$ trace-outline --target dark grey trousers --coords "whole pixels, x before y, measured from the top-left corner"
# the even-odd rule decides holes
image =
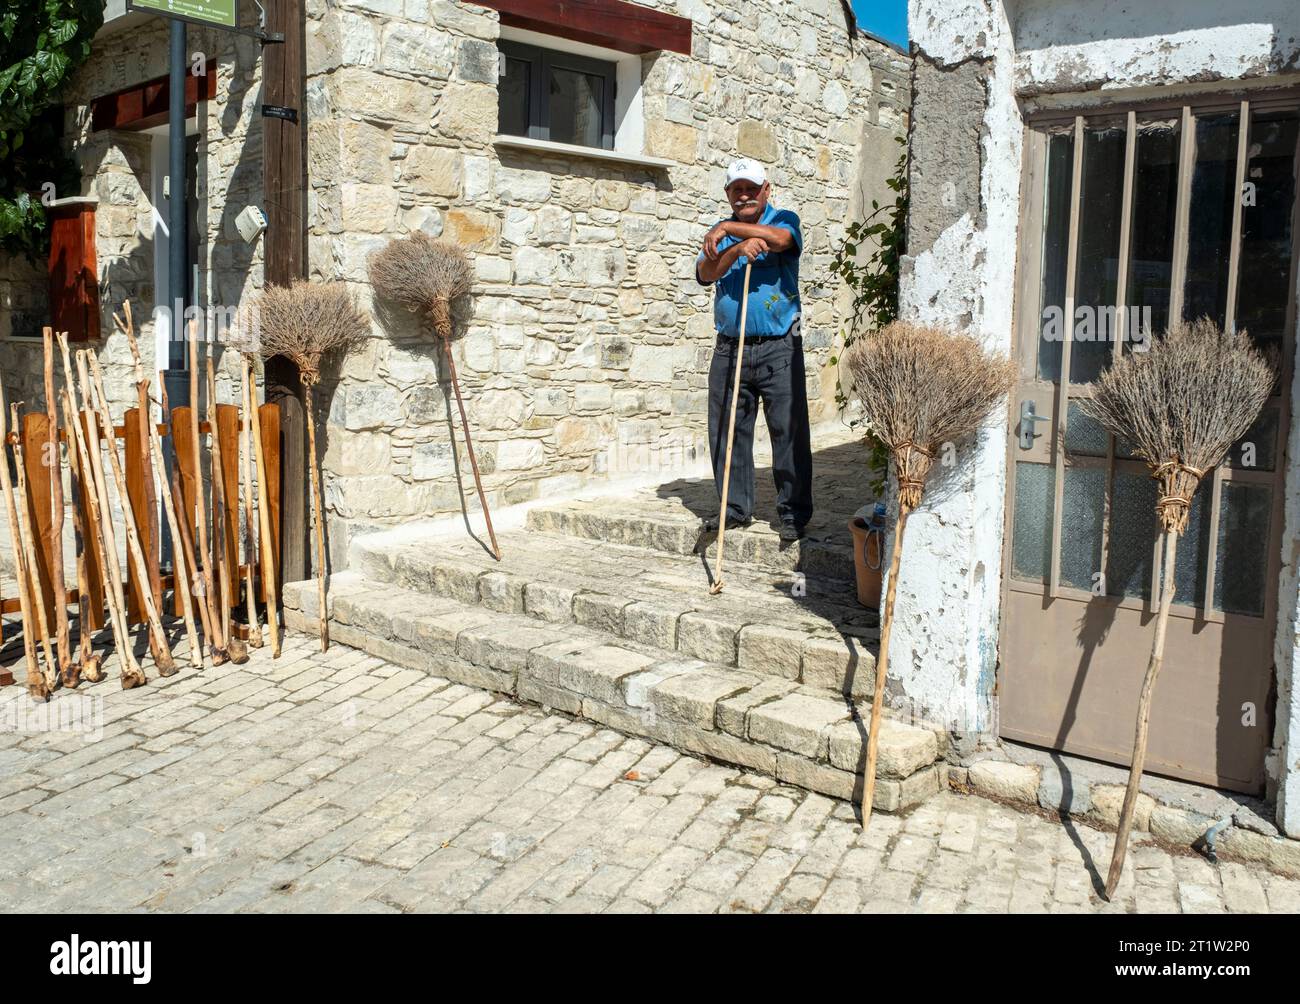
[[[745,339],[728,496],[728,515],[743,520],[753,515],[755,492],[753,441],[758,404],[761,400],[773,449],[773,473],[777,494],[777,514],[782,521],[803,525],[813,513],[812,484],[812,460],[802,339],[789,333],[782,337]],[[726,455],[726,443],[738,344],[738,340],[718,334],[709,372],[709,442],[716,487],[721,499]]]

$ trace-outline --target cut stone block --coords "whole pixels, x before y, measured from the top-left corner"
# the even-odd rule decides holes
[[[479,577],[478,582],[480,602],[489,609],[507,613],[523,613],[525,609],[524,596],[526,580],[518,576],[503,572],[488,572]]]
[[[526,612],[532,617],[554,623],[567,623],[573,621],[573,603],[578,590],[561,585],[538,581],[529,581],[525,589],[524,599]]]
[[[772,702],[755,707],[748,713],[748,738],[816,760],[825,758],[830,727],[848,719],[849,712],[842,702],[831,698],[822,698],[793,693]]]
[[[493,613],[483,610],[469,610],[459,609],[449,613],[420,617],[415,624],[416,644],[422,649],[429,652],[448,654],[455,654],[456,640],[461,631],[490,623],[495,619]]]
[[[734,696],[717,701],[715,721],[717,728],[741,738],[746,738],[746,718],[751,708],[776,700],[796,690],[798,685],[793,682],[774,678],[769,678]]]
[[[671,677],[655,684],[649,690],[649,699],[658,714],[673,720],[685,723],[702,730],[712,731],[715,726],[716,707],[719,701],[742,693],[761,682],[761,678],[747,674],[728,674],[706,671]]]
[[[623,608],[624,634],[628,639],[671,652],[677,650],[677,637],[678,621],[684,610],[638,601]]]
[[[881,721],[881,731],[877,751],[877,777],[906,778],[922,768],[934,763],[938,755],[937,737],[929,730],[885,719]],[[868,720],[865,716],[870,709],[864,709],[863,721],[847,721],[834,727],[829,734],[829,761],[834,767],[859,773],[865,766],[867,755],[867,736]]]
[[[802,650],[807,636],[802,632],[765,625],[749,624],[742,628],[739,634],[737,664],[740,668],[764,675],[776,676],[792,680],[799,680]]]
[[[1074,816],[1085,816],[1092,808],[1091,784],[1087,779],[1063,773],[1054,767],[1048,767],[1043,770],[1037,794],[1038,805],[1046,810],[1065,813]]]
[[[595,699],[607,705],[616,706],[622,703],[623,693],[621,682],[625,677],[641,672],[656,661],[655,657],[610,645],[601,645],[586,650],[560,665],[558,684],[565,688]]]
[[[529,653],[527,675],[541,682],[554,686],[561,686],[561,672],[585,652],[599,646],[602,642],[598,637],[584,634],[570,634],[565,640],[534,649]]]
[[[630,601],[625,597],[592,592],[582,592],[574,597],[573,610],[573,618],[576,623],[593,629],[605,631],[621,636],[625,636],[623,611]]]
[[[479,567],[465,563],[441,561],[432,570],[432,591],[436,594],[454,599],[461,603],[473,605],[477,603],[479,598],[477,581],[482,572]]]
[[[723,665],[736,665],[737,653],[737,636],[738,626],[736,620],[700,612],[689,612],[682,615],[678,623],[678,636],[677,647],[684,654]]]
[[[968,783],[975,791],[998,798],[1023,803],[1036,804],[1040,770],[1036,767],[999,761],[981,761],[969,767]]]
[[[459,657],[473,663],[508,672],[518,673],[526,668],[529,650],[564,640],[557,630],[520,623],[515,617],[504,616],[461,631],[457,638],[456,652]]]
[[[535,702],[541,705],[575,715],[581,714],[582,697],[560,687],[546,684],[527,676],[519,676],[517,684],[517,695],[522,700]]]
[[[656,663],[646,670],[625,679],[623,683],[623,703],[629,707],[645,709],[657,713],[652,689],[669,679],[685,676],[698,675],[707,670],[707,665],[699,660],[670,660]]]
[[[1091,816],[1107,827],[1117,827],[1126,789],[1126,785],[1094,785],[1092,792],[1092,803]],[[1156,805],[1155,801],[1151,796],[1139,791],[1134,807],[1133,828],[1138,831],[1148,831],[1153,811]]]
[[[804,757],[785,752],[777,752],[776,779],[837,798],[856,802],[862,798],[863,787],[861,776],[826,765],[813,762]],[[878,783],[873,801],[876,808],[892,811],[897,808],[897,782]]]
[[[804,641],[802,653],[802,682],[806,685],[839,692],[847,696],[864,697],[874,694],[876,657],[865,640],[851,634],[836,638],[808,638]]]

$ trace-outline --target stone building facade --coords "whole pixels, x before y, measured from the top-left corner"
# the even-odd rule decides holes
[[[1261,232],[1249,209],[1232,213],[1233,166],[1277,197],[1273,247],[1237,279],[1237,319],[1285,347],[1282,375],[1294,374],[1296,272],[1290,215],[1294,207],[1294,90],[1300,83],[1300,14],[1292,2],[1265,0],[1239,12],[1206,0],[1157,0],[1139,5],[1107,0],[911,0],[909,14],[914,60],[910,145],[912,208],[902,290],[903,315],[922,322],[958,325],[1033,366],[1032,328],[1046,287],[1033,281],[1046,257],[1039,235],[1049,233],[1053,184],[1064,208],[1088,198],[1091,164],[1111,163],[1118,179],[1126,157],[1137,157],[1151,177],[1165,171],[1181,195],[1182,231],[1169,222],[1175,245],[1204,218],[1187,205],[1223,190],[1225,233],[1238,226],[1248,241]],[[1017,411],[1036,386],[1059,396],[1061,377],[1043,378],[1026,377],[1010,405],[965,449],[957,486],[908,523],[909,561],[901,576],[891,666],[908,698],[920,707],[963,713],[969,728],[986,736],[1013,733],[1006,708],[1017,680],[1033,677],[1039,703],[1050,700],[1048,681],[1061,665],[1076,675],[1056,710],[1060,729],[1038,744],[1061,750],[1090,725],[1086,703],[1109,639],[1128,638],[1129,677],[1105,678],[1112,710],[1121,706],[1131,749],[1131,713],[1150,640],[1150,620],[1138,625],[1140,598],[1116,602],[1114,622],[1099,603],[1078,602],[1079,618],[1053,631],[1048,613],[1069,597],[1014,584],[1023,555],[1015,527],[1031,507],[1029,487],[1018,497],[1012,479],[1055,446],[1054,429],[1079,428],[1076,415],[1051,413],[1022,449]],[[1252,622],[1216,629],[1214,612],[1184,620],[1187,660],[1208,660],[1219,689],[1178,728],[1203,728],[1211,752],[1238,744],[1241,730],[1262,729],[1255,764],[1284,833],[1300,837],[1300,584],[1300,422],[1300,384],[1288,383],[1275,404],[1290,424],[1277,427],[1273,470],[1251,476],[1272,516],[1247,535],[1233,567],[1257,578],[1263,599]],[[1137,276],[1168,299],[1175,280],[1190,268],[1226,280],[1232,263],[1227,248],[1198,243],[1172,259],[1125,250],[1118,227],[1104,238],[1103,271],[1115,282],[1116,262],[1145,257]],[[1194,700],[1176,677],[1182,657],[1168,660],[1155,696],[1157,713]],[[1279,282],[1276,317],[1247,321],[1244,303]],[[1148,240],[1158,226],[1143,210],[1140,182],[1130,206],[1132,232]],[[1068,161],[1053,174],[1053,149],[1071,150],[1072,135],[1085,138],[1073,185]],[[1066,495],[1063,562],[1080,553],[1082,516],[1071,523]],[[1237,678],[1258,673],[1262,701],[1241,701],[1234,690]],[[1145,137],[1173,137],[1183,144],[1181,157],[1156,156]],[[1017,663],[1012,650],[1036,630],[1038,659]],[[1121,213],[1122,187],[1093,216]],[[1018,593],[1033,604],[1017,628],[1013,603]],[[1118,618],[1129,608],[1135,619],[1134,633],[1122,636]],[[1052,530],[1051,494],[1037,526]],[[1130,155],[1123,152],[1126,129],[1141,139]],[[1118,745],[1104,759],[1123,764],[1124,750]],[[1249,140],[1238,129],[1241,114],[1250,120]],[[1206,184],[1216,164],[1224,183]],[[1192,566],[1197,543],[1182,545]]]
[[[323,452],[332,555],[341,563],[350,536],[373,528],[460,511],[450,404],[436,343],[407,316],[370,301],[366,257],[390,238],[420,229],[468,248],[478,277],[454,350],[490,504],[496,507],[569,492],[588,482],[687,464],[704,454],[706,368],[712,344],[711,294],[693,279],[693,261],[707,227],[721,216],[724,165],[740,154],[768,164],[776,204],[799,211],[804,224],[804,329],[814,421],[833,415],[835,375],[828,364],[839,325],[840,288],[826,268],[846,223],[883,195],[906,127],[909,63],[901,52],[849,30],[836,0],[723,4],[670,0],[644,4],[692,21],[691,52],[603,53],[618,66],[620,125],[615,149],[600,157],[548,144],[517,145],[498,135],[498,41],[502,36],[592,53],[567,41],[506,28],[492,7],[452,0],[307,0],[306,104],[310,275],[349,282],[374,319],[372,337],[323,380]],[[107,311],[128,296],[146,318],[155,300],[153,137],[121,130],[93,131],[88,108],[94,98],[166,73],[166,25],[159,19],[113,11],[67,101],[70,143],[83,166],[84,194],[96,195],[100,289],[106,336],[99,346],[117,401],[128,399],[125,347],[113,333]],[[235,305],[262,286],[261,244],[245,246],[233,224],[240,209],[262,203],[259,44],[251,38],[191,26],[188,44],[216,73],[215,98],[199,102],[196,119],[200,299],[203,304]],[[14,396],[39,401],[39,345],[10,335],[14,314],[40,312],[40,279],[22,263],[4,265],[9,321],[0,318],[0,357]]]

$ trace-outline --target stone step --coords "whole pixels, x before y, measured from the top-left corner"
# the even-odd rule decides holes
[[[839,798],[861,799],[868,714],[860,718],[847,700],[785,680],[660,651],[599,630],[573,624],[543,623],[524,614],[503,612],[376,582],[352,570],[332,576],[329,601],[332,639],[404,666],[595,721],[628,734],[644,737]],[[897,812],[946,787],[946,764],[940,762],[940,737],[934,732],[905,723],[885,721],[880,733],[878,782],[873,802],[875,809]],[[317,629],[315,580],[284,585],[285,625],[312,634]]]
[[[854,592],[841,580],[759,568],[735,562],[724,565],[724,591],[710,595],[708,574],[702,558],[535,531],[521,531],[500,535],[502,562],[497,562],[475,540],[462,538],[395,542],[391,536],[360,538],[351,545],[350,566],[373,581],[554,624],[574,624],[672,652],[853,697],[872,694],[878,641],[877,614],[858,605]]]
[[[567,502],[563,505],[534,507],[526,515],[529,529],[655,550],[674,555],[695,555],[698,550],[714,558],[718,549],[714,535],[701,536],[701,517],[681,505],[632,499],[613,502],[605,500]],[[758,567],[850,583],[855,579],[852,541],[844,521],[817,518],[800,541],[782,542],[775,527],[760,519],[747,527],[728,530],[724,536],[725,559]]]

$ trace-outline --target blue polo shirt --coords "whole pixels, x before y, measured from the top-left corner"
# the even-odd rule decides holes
[[[746,338],[783,336],[800,317],[801,307],[798,285],[799,261],[802,248],[802,239],[799,217],[792,210],[775,208],[769,203],[756,223],[786,229],[793,235],[793,246],[786,251],[765,253],[755,259],[751,269],[746,331]],[[746,258],[742,256],[715,283],[715,329],[726,337],[738,338]],[[719,254],[740,242],[737,238],[728,235],[718,242]],[[711,284],[700,279],[698,267],[706,259],[702,251],[697,259],[696,277],[702,286]]]

